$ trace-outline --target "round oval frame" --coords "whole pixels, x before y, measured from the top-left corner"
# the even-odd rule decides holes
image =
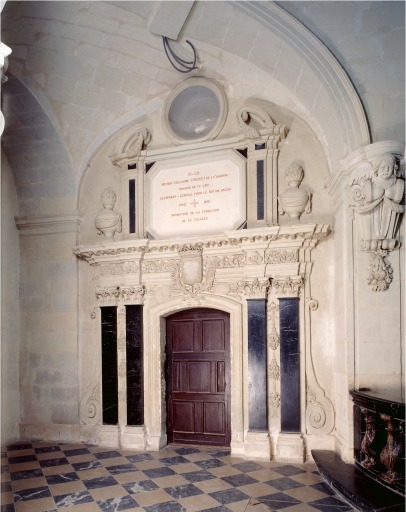
[[[222,129],[225,123],[228,112],[228,107],[227,98],[223,89],[221,86],[212,80],[202,77],[191,77],[176,86],[165,102],[163,114],[165,130],[172,141],[177,145],[188,143],[195,143],[215,139]],[[217,119],[212,128],[202,136],[198,136],[194,138],[186,138],[182,136],[174,131],[169,120],[169,115],[170,109],[174,101],[186,90],[197,86],[204,87],[210,90],[215,96],[219,105],[219,111]]]

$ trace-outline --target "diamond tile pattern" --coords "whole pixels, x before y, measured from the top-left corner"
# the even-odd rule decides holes
[[[251,461],[230,456],[230,450],[206,447],[190,447],[171,445],[160,451],[143,453],[127,450],[107,449],[90,445],[31,442],[20,442],[2,449],[1,496],[0,512],[98,512],[134,511],[157,512],[258,512],[283,510],[287,512],[349,512],[353,510],[326,486],[318,474],[314,463],[290,464],[273,462]]]

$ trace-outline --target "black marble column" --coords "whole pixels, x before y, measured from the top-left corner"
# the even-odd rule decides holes
[[[132,426],[139,425],[143,425],[144,419],[143,382],[143,305],[128,305],[126,308],[126,361],[127,383],[127,424]]]
[[[299,298],[279,298],[280,336],[280,364],[281,406],[281,431],[285,433],[295,433],[300,432],[300,364],[299,341]]]
[[[267,415],[267,382],[266,378],[267,370],[267,354],[266,331],[266,299],[252,299],[247,300],[248,312],[248,367],[249,389],[249,430],[268,430]]]
[[[118,386],[117,363],[117,306],[101,307],[101,330],[102,352],[102,418],[103,424],[114,425],[118,424]]]

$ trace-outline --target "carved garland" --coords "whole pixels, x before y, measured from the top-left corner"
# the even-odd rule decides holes
[[[280,399],[280,395],[278,392],[278,386],[280,375],[280,368],[276,359],[276,352],[280,344],[280,337],[276,327],[276,319],[278,308],[277,304],[273,300],[270,304],[268,312],[268,325],[270,325],[268,336],[268,344],[272,351],[272,358],[268,368],[268,375],[271,380],[270,384],[269,401],[269,413],[271,419],[279,416]]]

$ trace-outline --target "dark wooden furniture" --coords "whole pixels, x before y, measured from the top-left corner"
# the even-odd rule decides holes
[[[354,453],[355,463],[373,479],[392,490],[404,496],[405,492],[405,404],[400,396],[379,393],[368,389],[362,389],[349,391],[354,403]]]
[[[320,474],[329,486],[333,489],[360,512],[405,512],[405,466],[404,443],[405,405],[401,397],[390,396],[364,389],[349,391],[354,403],[354,464],[344,463],[336,452],[325,450],[312,450],[312,455]]]

